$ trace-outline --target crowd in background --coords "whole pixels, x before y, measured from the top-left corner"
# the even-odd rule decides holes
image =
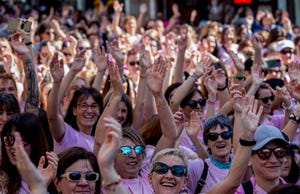
[[[248,7],[241,7],[227,24],[211,20],[196,24],[197,10],[191,11],[189,21],[181,23],[178,4],[172,4],[172,16],[167,20],[147,17],[148,4],[140,4],[138,18],[125,13],[123,4],[116,0],[112,4],[113,11],[92,9],[83,12],[66,3],[59,9],[49,8],[49,12],[24,6],[5,4],[0,5],[0,123],[1,145],[0,170],[0,193],[57,193],[61,194],[78,193],[112,193],[116,194],[131,193],[141,194],[192,193],[300,193],[300,127],[300,31],[291,21],[287,11],[279,10],[274,13],[267,10],[253,10]]]

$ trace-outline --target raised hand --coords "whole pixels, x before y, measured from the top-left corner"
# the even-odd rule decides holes
[[[54,152],[46,152],[46,157],[44,156],[41,157],[39,163],[38,167],[38,171],[39,171],[43,178],[44,183],[48,186],[53,180],[55,177],[57,172],[58,160],[59,160],[57,156]],[[46,159],[47,158],[48,164],[45,168],[44,166],[46,162]]]
[[[215,95],[216,95],[217,91],[217,80],[215,75],[215,71],[214,71],[210,74],[206,74],[204,77],[204,81],[206,88],[208,92],[208,94]]]
[[[247,135],[253,136],[259,123],[260,117],[262,113],[263,109],[263,105],[259,106],[258,102],[252,95],[251,97],[245,96],[243,105],[242,118],[241,116],[242,122],[242,130],[244,135],[249,136]]]
[[[185,123],[185,120],[184,113],[183,113],[181,108],[173,114],[177,130],[178,130],[178,134],[181,134]]]
[[[182,51],[185,50],[186,50],[187,46],[188,34],[188,29],[186,27],[182,27],[184,28],[180,29],[180,36],[179,36],[177,41],[178,49]]]
[[[142,3],[139,8],[139,10],[141,14],[145,14],[148,10],[148,7],[146,3]]]
[[[240,88],[239,84],[232,84],[229,89],[230,91],[230,95],[232,102],[234,111],[238,113],[242,113],[243,107],[243,99],[245,95],[245,90],[244,88],[240,89],[239,86]]]
[[[154,63],[154,64],[151,70],[150,68],[147,73],[147,81],[148,87],[153,93],[155,95],[162,93],[162,86],[166,70],[166,59],[162,58],[164,57],[159,57]]]
[[[244,72],[245,67],[242,61],[239,59],[237,54],[232,51],[233,50],[228,49],[228,53],[233,61],[234,64],[236,69],[239,71],[237,72]]]
[[[119,44],[118,40],[113,40],[115,41],[109,42],[107,41],[106,43],[109,53],[113,56],[116,61],[118,66],[121,67],[123,66],[124,60],[124,56],[120,48],[119,49]]]
[[[77,53],[76,54],[73,62],[71,68],[71,70],[77,73],[81,71],[83,68],[87,60],[87,59],[85,55],[86,50],[81,50],[83,51],[80,51]]]
[[[113,59],[111,59],[107,61],[109,70],[111,85],[113,92],[116,96],[116,94],[122,95],[124,92],[123,86],[122,84],[121,77],[120,75],[118,66],[115,63]]]
[[[149,47],[148,46],[144,46],[144,44],[141,48],[139,61],[141,66],[141,68],[147,69],[151,67],[152,63],[151,60],[152,62],[151,57],[151,51]]]
[[[252,84],[259,85],[261,85],[263,82],[264,78],[264,74],[261,69],[261,68],[262,67],[257,64],[253,64],[253,66],[251,68],[251,74],[252,80]]]
[[[59,53],[55,53],[50,63],[50,71],[53,78],[54,82],[60,82],[64,76],[64,72],[63,61],[61,58],[59,61],[58,54]]]
[[[251,40],[252,42],[253,47],[255,51],[256,52],[260,52],[260,51],[262,47],[263,37],[261,35],[257,34],[255,34],[252,38]]]
[[[10,43],[14,50],[20,54],[30,53],[29,52],[29,51],[25,44],[25,40],[18,31],[17,33],[13,34],[11,37]]]
[[[289,66],[288,70],[288,74],[290,77],[291,82],[295,82],[296,80],[297,84],[300,84],[300,76],[299,78],[300,72],[300,62],[298,61],[296,62],[292,62]]]
[[[107,57],[105,53],[105,47],[103,46],[100,47],[102,48],[92,48],[92,50],[94,54],[94,61],[98,69],[98,72],[102,72],[106,70],[107,66]]]
[[[201,125],[200,124],[202,116],[202,114],[199,114],[199,112],[192,111],[190,114],[190,119],[186,126],[185,127],[186,133],[187,131],[188,136],[193,137],[197,137],[199,133],[202,129]]]
[[[114,0],[113,7],[115,13],[121,13],[123,9],[124,4],[119,2],[119,0]]]
[[[300,102],[300,84],[298,83],[296,82],[298,81],[292,81],[288,83],[287,81],[285,84],[286,85],[288,92],[289,90],[290,95],[294,98],[299,102]]]

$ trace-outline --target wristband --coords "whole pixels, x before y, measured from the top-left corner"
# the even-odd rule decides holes
[[[250,146],[254,146],[256,143],[256,141],[254,140],[250,141],[246,140],[240,138],[239,141],[240,145],[250,147]]]
[[[285,103],[282,102],[282,107],[286,110],[291,111],[293,107],[293,103],[290,103],[290,106],[288,108],[285,104]]]
[[[244,80],[245,79],[245,75],[241,73],[237,73],[235,77],[236,79],[240,80]]]
[[[32,42],[30,41],[28,42],[26,42],[25,45],[28,46],[32,45]]]
[[[222,88],[217,88],[218,91],[222,91],[226,89],[227,88],[227,84]]]
[[[207,104],[214,105],[216,104],[217,100],[213,101],[207,100]]]
[[[300,122],[300,117],[296,116],[293,112],[289,117],[289,119],[294,121],[297,122],[298,125]]]
[[[116,186],[121,182],[121,178],[119,175],[118,178],[116,180],[106,184],[103,183],[103,188],[106,190],[111,191],[115,191],[115,186]]]
[[[196,82],[198,79],[197,75],[194,73],[190,76],[193,82]]]

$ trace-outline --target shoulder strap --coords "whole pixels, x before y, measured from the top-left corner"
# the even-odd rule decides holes
[[[195,194],[196,194],[200,193],[206,182],[206,180],[208,172],[208,166],[206,162],[204,160],[204,168],[202,172],[202,174],[197,184],[196,191],[195,189]]]
[[[242,183],[243,190],[244,188],[244,193],[247,194],[253,194],[253,186],[251,180],[248,180]]]

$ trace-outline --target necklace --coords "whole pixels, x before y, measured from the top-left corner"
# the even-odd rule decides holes
[[[220,169],[224,169],[228,170],[230,167],[232,162],[230,157],[229,162],[223,162],[217,161],[211,154],[210,158],[211,162],[217,167]]]

